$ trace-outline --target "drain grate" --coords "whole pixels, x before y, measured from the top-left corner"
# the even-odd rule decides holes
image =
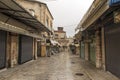
[[[81,73],[76,73],[75,75],[79,76],[83,76],[85,74]]]
[[[73,64],[75,64],[75,62],[70,62]]]

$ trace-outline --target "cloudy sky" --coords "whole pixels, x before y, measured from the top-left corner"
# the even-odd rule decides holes
[[[64,27],[64,29],[67,33],[67,36],[73,36],[75,33],[75,29],[82,18],[83,16],[86,12],[90,6],[92,4],[93,0],[51,0],[46,2],[54,18],[54,29],[57,29],[57,27]]]

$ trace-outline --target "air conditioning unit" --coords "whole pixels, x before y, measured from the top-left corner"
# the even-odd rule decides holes
[[[33,16],[35,16],[35,11],[33,9],[29,9],[29,13]]]

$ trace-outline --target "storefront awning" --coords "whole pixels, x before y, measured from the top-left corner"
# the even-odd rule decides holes
[[[41,39],[41,36],[33,33],[31,33],[28,31],[18,27],[7,24],[0,21],[0,30],[3,30],[11,32],[25,35],[30,36],[36,38]],[[3,26],[4,26],[4,27],[3,28]]]
[[[17,20],[29,26],[38,31],[45,31],[50,32],[50,30],[46,27],[33,16],[26,10],[18,4],[13,0],[0,0],[0,12],[4,14]]]

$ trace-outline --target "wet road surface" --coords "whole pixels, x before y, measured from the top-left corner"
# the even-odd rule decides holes
[[[50,57],[41,57],[34,61],[31,61],[27,63],[20,65],[16,66],[15,68],[11,68],[5,71],[0,73],[0,80],[91,80],[86,74],[84,70],[81,66],[79,62],[79,54],[78,56],[74,55],[69,54],[71,53],[65,52],[61,52],[63,53],[60,53],[53,55]]]

